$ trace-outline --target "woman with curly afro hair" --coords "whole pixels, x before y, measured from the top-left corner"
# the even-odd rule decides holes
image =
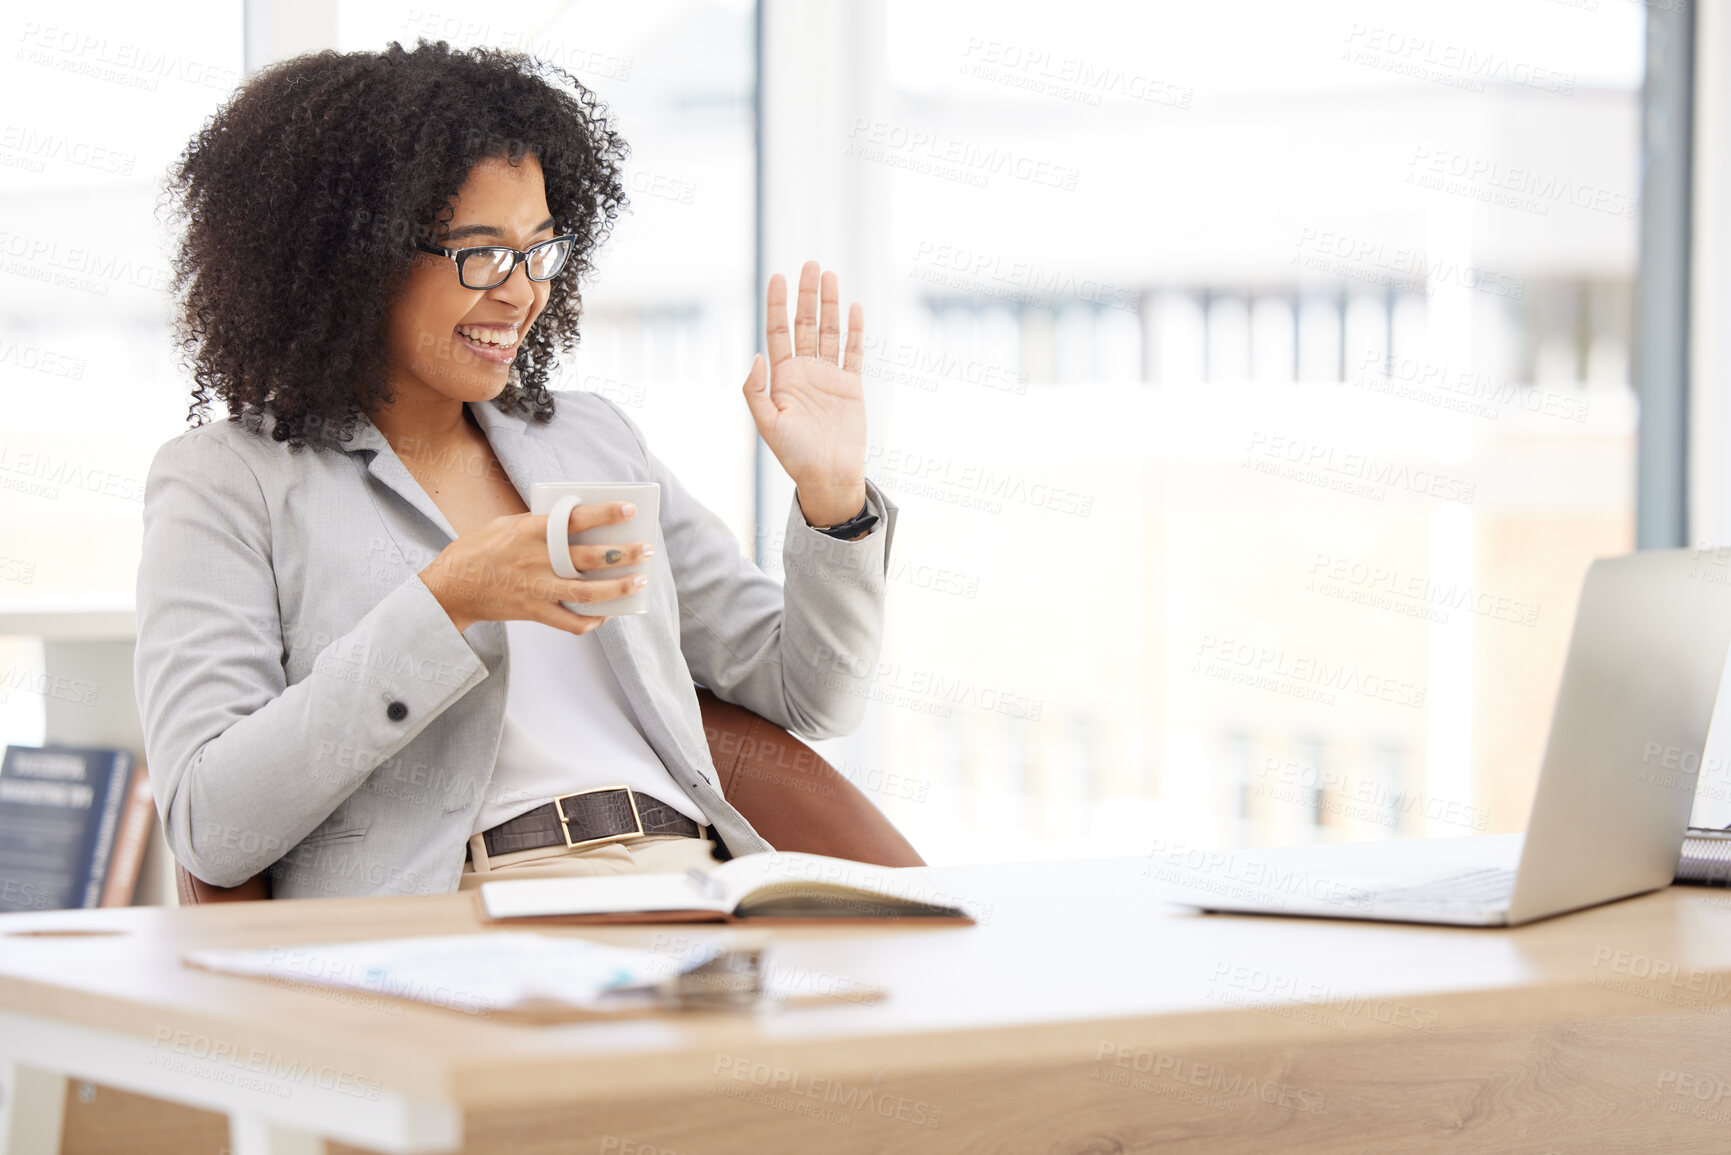
[[[695,685],[810,738],[857,728],[881,645],[884,579],[896,508],[864,475],[866,438],[861,376],[862,308],[851,306],[843,346],[836,276],[809,261],[801,271],[790,340],[784,278],[768,282],[767,356],[754,357],[741,391],[759,432],[797,485],[784,533],[785,583],[746,560],[726,525],[683,487],[620,408],[598,394],[548,390],[558,357],[577,343],[582,280],[623,205],[625,145],[594,95],[566,72],[519,53],[420,41],[413,49],[300,55],[254,75],[187,145],[167,181],[181,243],[175,261],[179,345],[195,386],[187,430],[160,447],[147,477],[134,670],[151,780],[171,850],[193,876],[222,887],[264,875],[274,897],[446,892],[501,878],[681,869],[771,847],[723,797],[705,738]],[[659,509],[632,545],[562,543],[524,499],[538,482],[656,483]],[[573,508],[564,535],[632,519],[630,503],[593,501]],[[580,612],[641,588],[649,609],[636,615]],[[227,404],[227,420],[205,420],[213,396]],[[581,576],[557,576],[556,549]]]

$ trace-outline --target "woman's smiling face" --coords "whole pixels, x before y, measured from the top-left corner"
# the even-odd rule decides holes
[[[462,402],[491,400],[508,384],[509,371],[529,328],[548,301],[551,283],[531,281],[521,261],[504,282],[490,289],[476,290],[462,286],[455,264],[448,258],[425,252],[417,257],[403,290],[391,309],[386,336],[390,381],[396,399],[431,400],[431,393]],[[477,163],[453,200],[453,218],[433,243],[451,249],[496,244],[522,249],[556,235],[546,198],[542,165],[531,153],[514,166],[502,158],[490,158]]]

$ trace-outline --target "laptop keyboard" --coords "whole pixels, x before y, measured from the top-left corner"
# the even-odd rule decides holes
[[[1504,904],[1511,900],[1516,873],[1516,869],[1484,868],[1464,872],[1413,886],[1375,891],[1372,896],[1376,903],[1386,903],[1483,906]]]

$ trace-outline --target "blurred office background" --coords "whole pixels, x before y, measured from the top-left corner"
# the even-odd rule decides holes
[[[8,8],[0,172],[0,621],[0,742],[34,743],[82,709],[54,678],[55,647],[125,634],[138,556],[143,481],[156,446],[185,427],[189,385],[175,365],[167,322],[168,237],[154,215],[163,170],[252,65],[309,48],[372,49],[418,37],[525,49],[565,67],[606,100],[632,147],[630,205],[586,293],[587,329],[561,387],[606,392],[642,425],[659,455],[736,530],[742,551],[776,574],[791,485],[758,440],[738,389],[761,338],[763,281],[817,258],[865,308],[872,478],[901,505],[888,578],[888,634],[862,730],[819,745],[934,862],[1146,853],[1161,842],[1242,845],[1518,830],[1524,825],[1579,585],[1589,559],[1635,548],[1638,412],[1631,384],[1643,215],[1643,87],[1654,22],[1677,13],[1628,0],[1250,0],[1239,4],[720,0],[250,3],[208,0],[148,5],[81,3]],[[1687,535],[1717,541],[1712,467],[1697,455]],[[1697,438],[1720,420],[1701,371],[1692,400]],[[99,693],[130,708],[131,688],[111,654]],[[1697,282],[1723,265],[1697,254]]]

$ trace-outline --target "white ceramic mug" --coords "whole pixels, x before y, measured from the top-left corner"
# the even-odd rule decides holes
[[[652,574],[654,559],[580,572],[572,565],[570,545],[625,545],[641,541],[656,545],[660,486],[656,483],[561,483],[534,483],[531,487],[530,513],[548,515],[547,536],[549,560],[557,576],[569,579],[596,580],[616,579],[639,573]],[[590,617],[648,613],[650,588],[646,586],[621,598],[590,602],[560,602],[570,611]],[[603,504],[617,502],[635,502],[638,511],[627,520],[599,525],[573,534],[568,531],[571,510],[578,505]]]

